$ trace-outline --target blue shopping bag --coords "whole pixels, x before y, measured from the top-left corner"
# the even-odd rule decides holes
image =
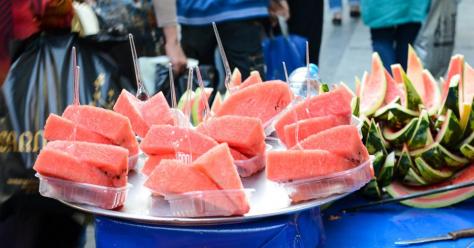
[[[266,75],[266,80],[271,80],[276,79],[285,80],[284,69],[283,71],[282,62],[285,62],[288,72],[290,72],[305,65],[305,61],[306,39],[297,35],[289,35],[287,25],[285,21],[279,18],[279,23],[282,35],[265,39],[262,44],[265,62],[267,68]]]

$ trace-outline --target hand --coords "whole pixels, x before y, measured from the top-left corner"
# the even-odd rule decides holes
[[[167,42],[165,45],[165,51],[167,56],[168,56],[173,67],[173,72],[177,75],[178,75],[185,71],[187,63],[187,59],[179,43],[177,42]]]
[[[173,70],[176,75],[178,75],[185,71],[187,63],[187,59],[182,49],[177,37],[177,29],[175,25],[170,26],[163,27],[163,31],[165,36],[165,53],[169,57],[170,61],[173,66]]]
[[[274,18],[278,16],[282,16],[285,20],[288,20],[290,17],[289,7],[287,1],[285,0],[271,0],[270,2],[269,9],[269,13],[272,18]]]

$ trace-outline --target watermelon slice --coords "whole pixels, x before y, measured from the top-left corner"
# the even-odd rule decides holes
[[[209,119],[207,122],[203,123],[197,127],[197,131],[211,137],[219,143],[227,143],[231,148],[235,149],[244,154],[251,156],[265,152],[265,133],[260,119],[252,117],[229,115],[226,116],[218,117]]]
[[[112,142],[129,150],[129,157],[138,154],[138,143],[132,130],[130,122],[128,118],[113,111],[92,106],[82,105],[70,105],[64,110],[63,117],[72,121],[83,128],[93,131],[107,138]]]
[[[442,85],[442,97],[443,101],[445,100],[448,94],[450,83],[452,79],[452,77],[456,75],[460,75],[461,79],[460,78],[461,83],[464,79],[463,74],[464,68],[463,70],[464,64],[464,56],[462,55],[457,54],[457,55],[452,56],[450,61],[446,78]],[[458,88],[462,90],[462,82]]]
[[[216,116],[233,115],[255,117],[261,119],[262,123],[266,126],[270,120],[283,110],[292,100],[293,96],[287,84],[278,80],[277,80],[253,85],[240,90],[229,96],[222,104],[220,110],[216,112]]]
[[[347,94],[343,88],[336,88],[335,90],[316,96],[311,97],[308,104],[304,101],[297,104],[291,109],[289,109],[284,113],[281,116],[275,123],[275,129],[278,136],[283,143],[286,143],[284,129],[285,126],[296,122],[295,115],[295,111],[299,121],[302,120],[314,117],[318,117],[331,115],[336,116],[339,118],[346,118],[348,124],[349,123],[352,110],[351,107],[351,99],[347,98]],[[307,111],[307,107],[309,110],[309,116]]]
[[[362,142],[358,129],[354,126],[350,125],[343,125],[331,128],[314,135],[310,136],[301,142],[300,145],[303,149],[316,149],[325,150],[342,157],[353,163],[356,166],[368,160],[369,156],[367,149]],[[296,145],[293,149],[297,149]]]
[[[393,64],[395,65],[391,65],[391,69],[393,78],[396,83],[400,85],[403,85],[404,82],[403,77],[404,72],[402,72],[403,69],[400,64]]]
[[[220,109],[223,101],[222,96],[220,93],[221,92],[217,92],[214,98],[213,102],[211,106],[211,112],[214,113],[218,112]]]
[[[178,194],[195,191],[218,190],[218,187],[210,178],[200,171],[177,160],[164,159],[160,163],[153,171],[145,182],[144,185],[152,190],[154,194],[163,195],[174,194]]]
[[[312,135],[333,127],[340,125],[348,124],[346,118],[338,118],[334,116],[324,116],[320,117],[311,118],[304,120],[285,126],[284,129],[286,145],[287,147],[291,147],[295,146],[297,142],[296,140],[296,136],[297,124],[298,126],[298,142],[303,140],[308,137]]]
[[[235,88],[241,85],[242,81],[242,77],[241,73],[237,67],[235,67],[232,73],[230,80],[230,88]]]
[[[435,114],[439,110],[441,103],[441,95],[438,84],[429,71],[425,69],[422,73],[422,77],[424,85],[425,92],[423,100],[423,103],[427,109],[430,114]]]
[[[474,196],[474,186],[460,189],[428,196],[402,201],[401,204],[419,208],[437,208],[449,206],[458,203]],[[417,193],[450,185],[468,182],[474,180],[474,165],[469,165],[452,178],[444,182],[428,186],[417,187],[404,185],[396,181],[385,188],[388,193],[393,197],[399,197],[410,194]]]
[[[128,162],[128,150],[117,146],[84,142],[58,141],[52,141],[47,144],[40,153],[34,165],[33,169],[42,175],[68,180],[76,182],[87,183],[111,187],[121,187],[125,186],[127,182]]]
[[[116,102],[113,108],[115,112],[119,113],[129,118],[134,132],[139,136],[144,137],[148,131],[149,127],[156,124],[173,124],[173,117],[165,97],[161,91],[145,101],[140,100],[126,90],[123,89]]]
[[[353,163],[342,157],[336,155],[324,150],[289,150],[285,151],[271,151],[267,152],[267,158],[266,162],[267,170],[267,178],[272,181],[283,182],[289,181],[329,175],[338,172],[350,169],[356,166]]]
[[[239,87],[239,89],[242,89],[248,87],[248,86],[256,84],[261,83],[263,82],[260,75],[258,71],[251,71],[250,74],[250,76],[244,81],[242,83]]]
[[[113,144],[110,140],[99,134],[84,128],[75,124],[71,121],[55,114],[50,114],[47,119],[44,128],[44,136],[48,141],[61,140],[70,140],[85,141],[94,143],[109,144]]]
[[[204,92],[205,93],[201,92],[201,88],[197,88],[195,92],[195,96],[193,101],[191,117],[192,117],[192,124],[196,126],[203,121],[204,115],[205,109],[206,111],[206,107],[205,103],[202,98],[205,96],[207,100],[208,101],[213,91],[213,88],[204,88]]]
[[[214,147],[204,154],[192,163],[192,167],[202,172],[211,178],[212,181],[217,184],[220,189],[227,190],[242,190],[243,186],[236,168],[235,168],[233,159],[229,149],[228,145],[225,143]],[[249,205],[245,193],[243,192],[236,194],[227,194],[237,208],[235,214],[245,214],[250,210]]]
[[[183,195],[179,197],[189,198],[191,205],[187,206],[179,206],[186,213],[179,213],[185,215],[189,212],[195,217],[202,216],[206,216],[210,214],[217,213],[224,216],[232,215],[237,212],[233,202],[223,193],[219,193],[219,187],[206,175],[200,171],[177,160],[162,160],[159,166],[154,170],[146,181],[144,186],[152,190],[153,194],[167,196],[188,193],[188,195]],[[196,192],[196,194],[191,193]]]
[[[183,112],[185,112],[186,109],[188,109],[191,111],[195,96],[195,92],[191,90],[187,90],[187,91],[183,93],[178,102],[178,109],[182,111]],[[188,94],[191,94],[189,98],[192,101],[188,102]]]
[[[169,153],[171,154],[153,155],[152,155],[147,158],[141,171],[144,174],[148,176],[152,173],[155,168],[160,164],[161,160],[168,159],[176,159],[176,154],[174,153]]]
[[[472,103],[474,96],[474,69],[467,63],[465,63],[464,72],[464,87],[463,91],[464,95],[464,103]]]
[[[148,133],[142,141],[140,146],[143,151],[144,152],[149,155],[155,155],[175,153],[176,151],[201,155],[208,151],[211,148],[218,144],[217,142],[211,138],[194,130],[167,125],[156,125],[151,127]],[[187,132],[189,135],[189,143],[185,141],[187,140],[186,136]],[[182,140],[178,147],[176,144],[177,140]]]
[[[385,77],[387,84],[387,89],[384,101],[384,106],[390,103],[396,99],[398,97],[403,98],[404,96],[403,92],[400,88],[399,83],[398,85],[388,72],[387,70],[384,70]]]
[[[385,77],[384,71],[385,69],[381,60],[377,53],[373,53],[372,57],[372,61],[371,72],[367,78],[367,80],[361,82],[360,97],[360,111],[363,115],[368,116],[372,115],[383,103],[384,101],[387,88],[387,83]]]
[[[410,80],[421,98],[423,103],[425,104],[425,98],[426,100],[425,91],[426,93],[424,80],[422,74],[423,70],[423,66],[418,56],[417,56],[415,51],[411,45],[409,45],[408,53],[407,70],[407,75]]]

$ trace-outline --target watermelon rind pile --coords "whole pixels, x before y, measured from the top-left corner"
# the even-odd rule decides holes
[[[400,65],[391,65],[392,75],[385,70],[379,56],[375,52],[372,57],[371,73],[366,72],[360,82],[356,77],[356,96],[353,111],[363,122],[362,132],[364,142],[370,154],[375,156],[374,166],[375,178],[361,191],[366,195],[380,199],[384,190],[394,197],[462,182],[466,180],[474,180],[474,173],[467,172],[474,160],[474,75],[474,70],[466,63],[462,55],[453,56],[445,79],[435,80],[429,71],[424,69],[420,60],[411,46],[408,53],[407,74]],[[449,194],[430,195],[429,200],[422,198],[401,202],[410,206],[424,208],[445,207],[474,196],[474,188],[461,191],[454,191]]]

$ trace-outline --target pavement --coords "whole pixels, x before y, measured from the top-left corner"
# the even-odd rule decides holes
[[[362,19],[349,18],[349,9],[346,1],[343,1],[345,5],[343,9],[343,21],[341,26],[334,26],[331,21],[331,15],[328,10],[328,5],[326,4],[325,20],[323,34],[323,39],[320,58],[320,65],[321,79],[326,82],[331,83],[336,83],[342,81],[354,89],[354,76],[361,77],[364,71],[370,69],[370,60],[372,51],[369,28],[363,24]],[[462,0],[458,7],[458,14],[455,45],[454,53],[464,54],[467,62],[472,65],[474,64],[474,34],[473,30],[474,16],[474,1],[470,0]]]
[[[342,81],[354,89],[354,77],[357,76],[361,77],[364,71],[370,69],[370,60],[372,51],[369,30],[360,19],[349,18],[347,2],[343,1],[345,5],[342,26],[336,26],[332,25],[330,12],[326,3],[325,19],[322,45],[321,49],[320,64],[321,79],[326,82],[333,83]],[[469,64],[474,65],[474,34],[473,30],[474,22],[474,0],[462,0],[458,8],[458,14],[456,34],[456,41],[454,53],[465,54],[465,59]],[[87,227],[86,242],[86,248],[95,248],[94,230],[93,226]]]

